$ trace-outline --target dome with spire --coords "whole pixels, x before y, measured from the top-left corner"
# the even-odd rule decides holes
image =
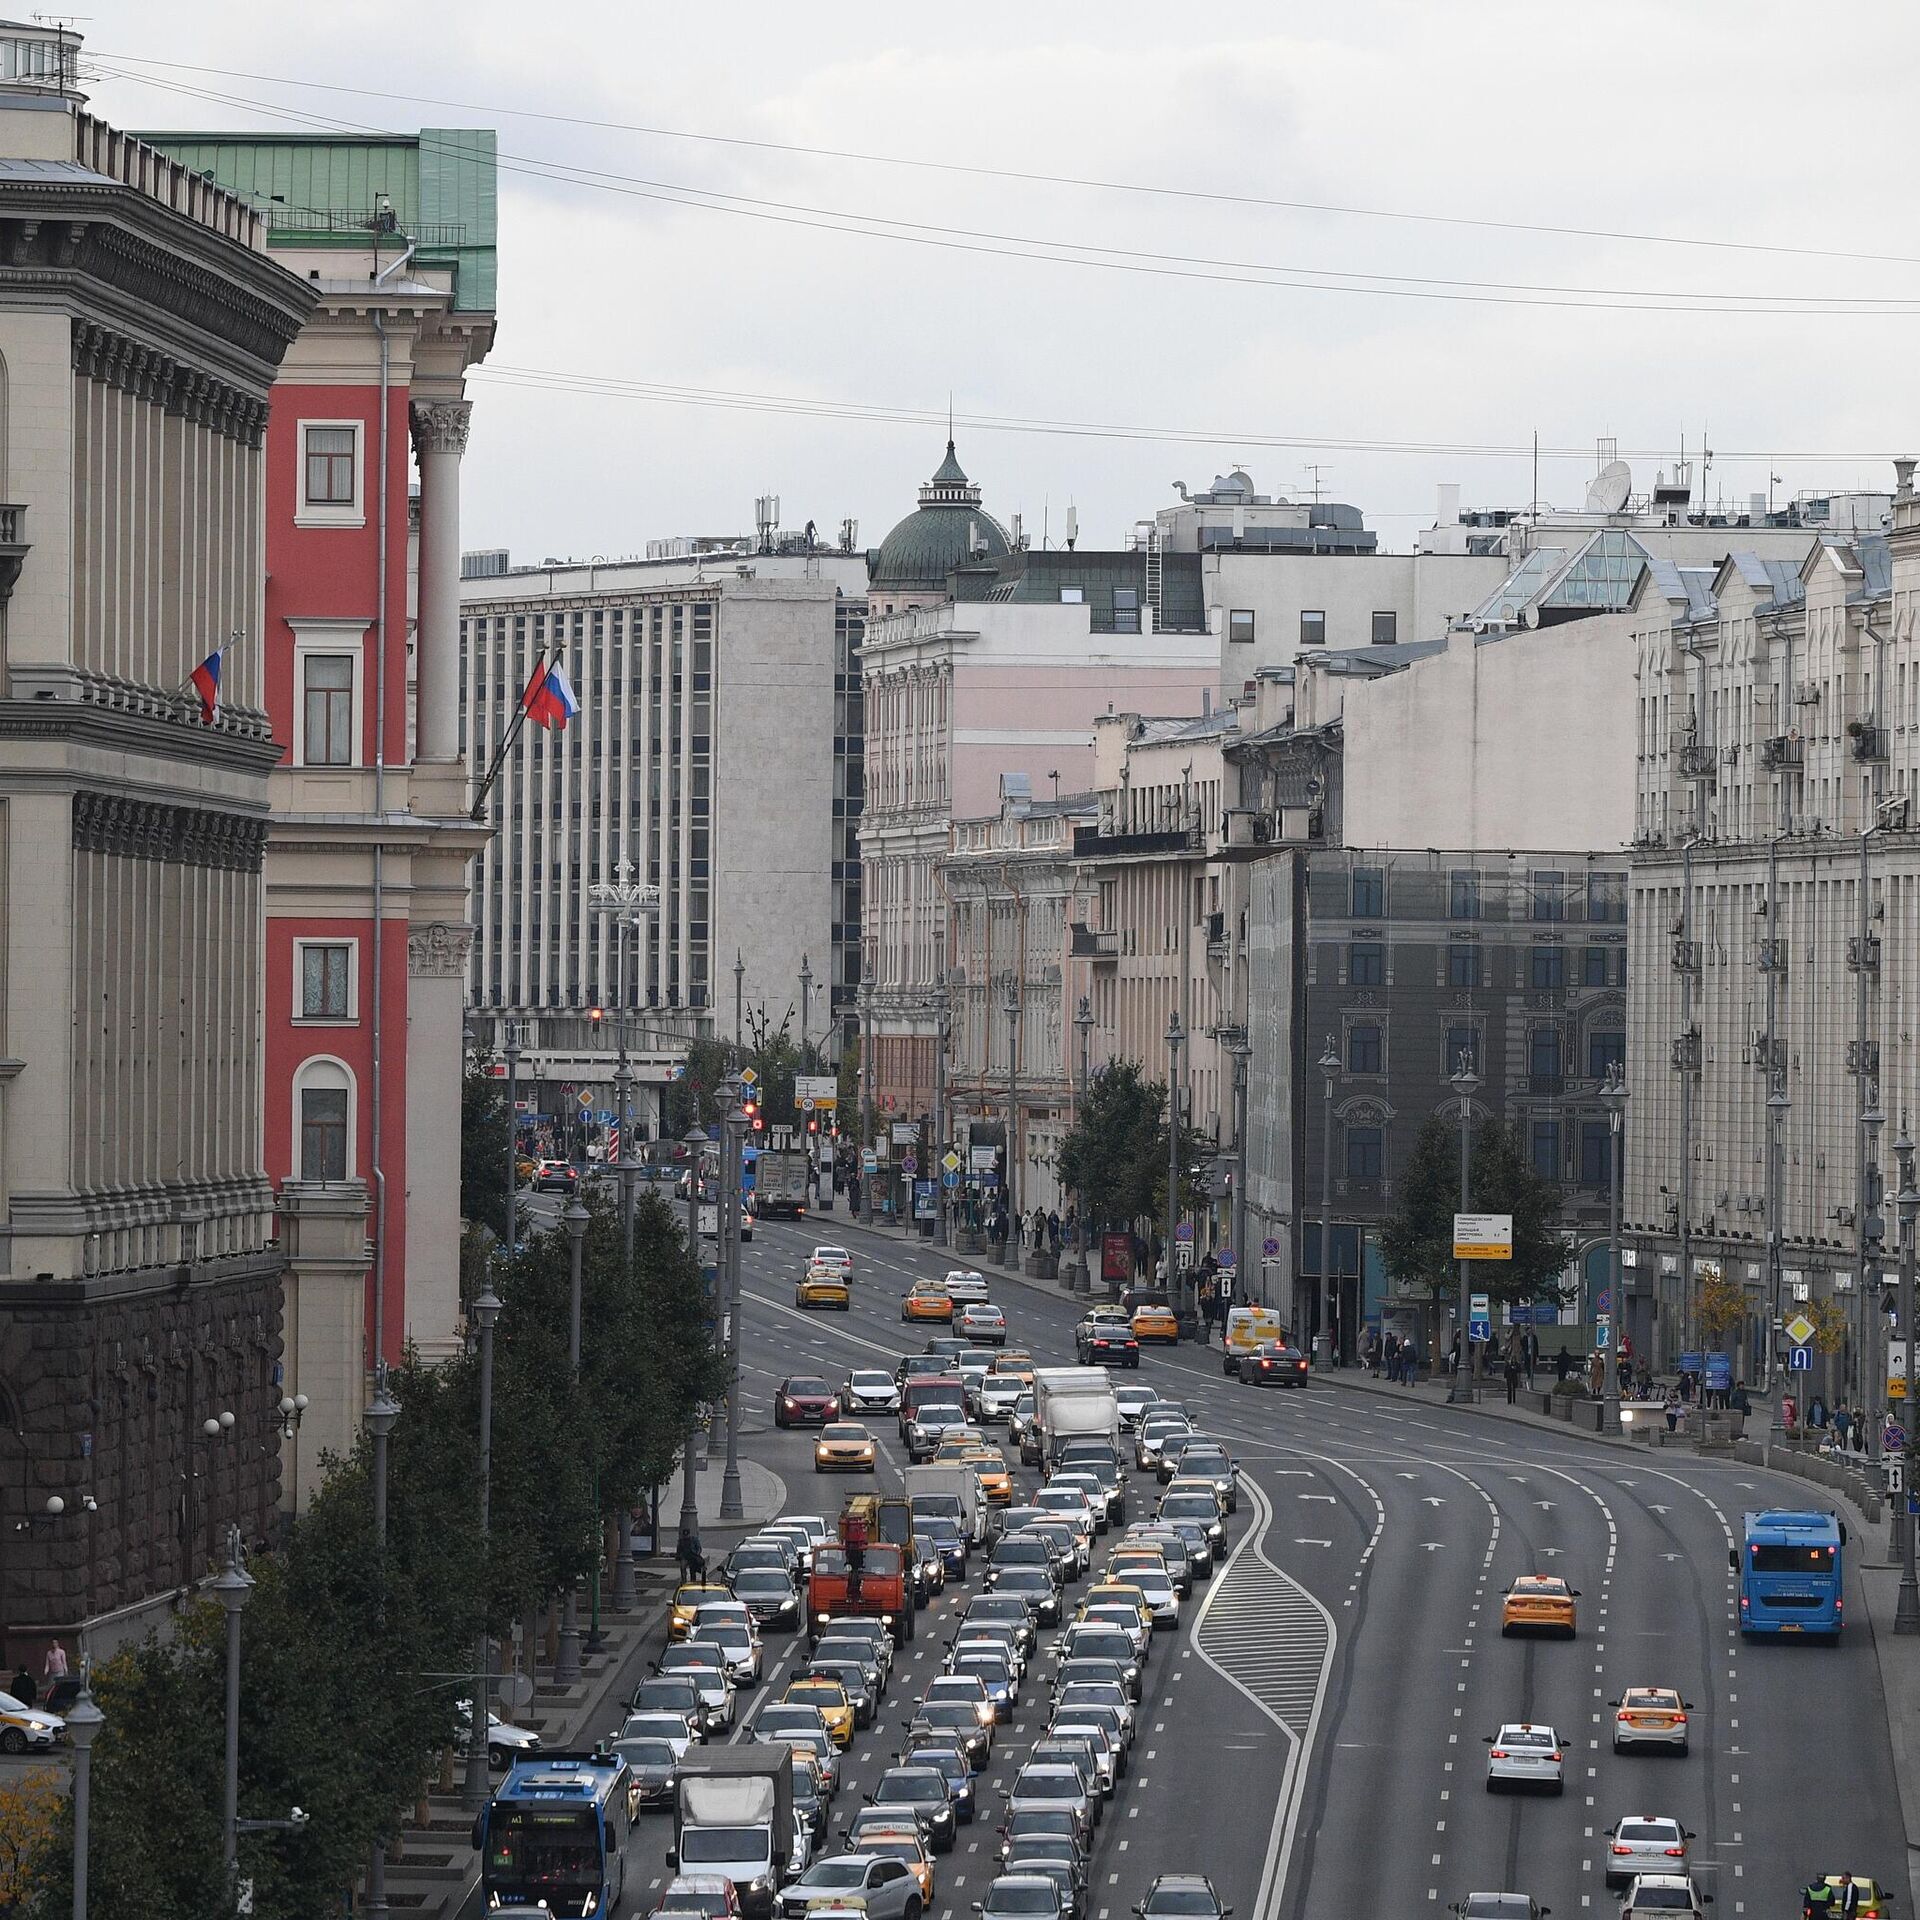
[[[929,481],[920,488],[918,507],[891,530],[875,552],[870,569],[870,591],[938,593],[946,591],[949,573],[975,559],[1008,555],[1011,545],[1002,527],[982,508],[980,488],[971,482],[958,461],[952,437],[948,438],[944,459]]]

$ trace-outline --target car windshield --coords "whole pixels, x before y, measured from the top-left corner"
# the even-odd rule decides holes
[[[1161,1513],[1172,1517],[1204,1519],[1214,1517],[1215,1510],[1211,1496],[1196,1494],[1181,1494],[1167,1497],[1161,1504]]]
[[[1675,1822],[1662,1820],[1622,1820],[1616,1830],[1616,1838],[1624,1841],[1673,1842],[1679,1840],[1679,1832]]]
[[[1083,1794],[1084,1784],[1077,1772],[1063,1766],[1024,1772],[1016,1782],[1014,1791],[1021,1797],[1044,1801],[1051,1800],[1076,1799]]]
[[[861,1370],[851,1375],[849,1385],[858,1390],[867,1391],[890,1392],[893,1385],[892,1376],[878,1370]]]
[[[1045,1884],[998,1885],[989,1889],[986,1912],[1028,1915],[1048,1914],[1054,1911],[1058,1903],[1057,1889],[1049,1882]]]
[[[948,1542],[957,1540],[961,1535],[958,1520],[942,1515],[921,1516],[919,1523],[923,1531],[936,1542]]]
[[[928,1401],[920,1406],[917,1417],[922,1424],[959,1424],[964,1422],[963,1410],[958,1403],[939,1401]]]
[[[831,1392],[824,1380],[811,1377],[796,1377],[787,1382],[784,1391],[792,1396],[828,1396]]]
[[[1208,1916],[1219,1913],[1219,1903],[1206,1888],[1163,1887],[1152,1891],[1145,1905],[1146,1913],[1156,1915]]]
[[[948,1796],[945,1778],[932,1768],[920,1769],[894,1769],[882,1775],[875,1790],[874,1799],[877,1804],[890,1802],[920,1804],[929,1802],[944,1805]]]
[[[1677,1697],[1664,1690],[1628,1690],[1622,1702],[1626,1708],[1671,1709],[1678,1705]]]
[[[1499,1744],[1509,1747],[1547,1748],[1554,1744],[1550,1733],[1534,1730],[1508,1729],[1501,1734]]]
[[[803,1886],[833,1889],[843,1889],[857,1887],[863,1883],[866,1875],[866,1864],[858,1858],[841,1857],[824,1861],[809,1868],[798,1883]]]
[[[688,1825],[680,1835],[680,1857],[687,1865],[722,1864],[765,1860],[768,1851],[769,1833],[765,1828]]]
[[[1631,1902],[1633,1911],[1660,1910],[1692,1910],[1693,1900],[1691,1889],[1686,1887],[1642,1886],[1634,1892]]]
[[[1529,1897],[1509,1894],[1482,1893],[1470,1895],[1461,1907],[1462,1920],[1530,1920],[1532,1903]]]
[[[662,1739],[634,1739],[617,1742],[614,1750],[633,1768],[671,1768],[675,1763],[675,1754],[671,1743]]]
[[[793,1591],[792,1583],[785,1573],[777,1569],[750,1569],[742,1572],[735,1580],[735,1591],[760,1597],[789,1596]]]
[[[866,1441],[869,1437],[866,1429],[858,1424],[848,1423],[831,1423],[822,1430],[824,1439],[835,1441],[858,1442]]]

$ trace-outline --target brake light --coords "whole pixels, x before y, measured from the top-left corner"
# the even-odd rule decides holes
[[[1631,1850],[1625,1843],[1614,1842],[1610,1850],[1615,1855],[1627,1855]]]
[[[1495,1747],[1491,1752],[1490,1757],[1494,1759],[1504,1759],[1508,1757],[1506,1751]]]
[[[1687,1724],[1688,1716],[1684,1713],[1678,1713],[1673,1716],[1673,1723],[1677,1725],[1683,1726]]]
[[[1555,1750],[1549,1757],[1555,1762],[1560,1762],[1564,1756],[1559,1750]]]
[[[1685,1851],[1684,1847],[1678,1846],[1670,1846],[1664,1850],[1667,1857],[1678,1858],[1684,1857]]]

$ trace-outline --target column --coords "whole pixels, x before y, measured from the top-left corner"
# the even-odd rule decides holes
[[[421,478],[417,653],[417,758],[423,761],[447,761],[459,758],[458,667],[459,659],[460,469],[469,430],[471,403],[461,398],[413,403],[411,410],[412,432]]]

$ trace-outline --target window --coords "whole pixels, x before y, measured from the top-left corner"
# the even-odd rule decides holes
[[[320,1058],[306,1062],[297,1076],[294,1095],[297,1132],[297,1172],[302,1180],[339,1181],[352,1177],[351,1133],[353,1102],[352,1078],[345,1066],[337,1060]]]
[[[1611,1068],[1624,1068],[1625,1039],[1624,1030],[1590,1032],[1588,1036],[1588,1076],[1596,1080],[1603,1080]]]
[[[1379,942],[1352,942],[1349,947],[1349,984],[1357,986],[1384,986],[1385,946]]]
[[[1350,1073],[1376,1075],[1382,1071],[1382,1029],[1379,1024],[1369,1022],[1355,1025],[1348,1031],[1348,1069]]]
[[[1324,610],[1302,610],[1300,617],[1300,645],[1314,647],[1325,645],[1326,639],[1326,616]]]
[[[1588,987],[1606,987],[1609,980],[1609,954],[1605,947],[1589,945],[1584,948],[1583,959],[1583,984]]]
[[[1448,985],[1454,988],[1476,989],[1481,983],[1480,962],[1480,948],[1471,944],[1455,944],[1448,947]]]
[[[1397,640],[1397,612],[1390,610],[1375,610],[1371,616],[1371,642],[1375,645],[1394,645]]]
[[[1582,1186],[1595,1189],[1609,1187],[1611,1178],[1611,1142],[1609,1125],[1604,1121],[1585,1121],[1581,1124],[1579,1181]]]
[[[296,940],[295,945],[297,1019],[312,1021],[350,1021],[357,1013],[354,974],[354,943],[345,941],[337,942]]]
[[[1378,1180],[1382,1173],[1383,1147],[1383,1131],[1378,1125],[1354,1125],[1346,1128],[1346,1174],[1349,1179]]]
[[[356,486],[356,433],[352,427],[308,427],[305,438],[306,460],[305,496],[309,505],[349,506],[354,502]]]
[[[1531,918],[1536,922],[1559,922],[1565,919],[1565,873],[1556,871],[1538,871],[1530,875],[1532,899]]]
[[[363,488],[361,473],[362,428],[360,422],[348,420],[311,420],[299,422],[300,467],[295,522],[302,526],[364,526]]]
[[[1350,877],[1350,909],[1353,917],[1359,919],[1378,919],[1384,915],[1384,871],[1378,868],[1354,868]]]
[[[1450,876],[1449,917],[1454,919],[1477,920],[1481,913],[1479,877],[1474,870],[1453,870]]]
[[[1084,588],[1076,586],[1062,586],[1059,590],[1059,601],[1063,604],[1084,604],[1085,600]],[[892,611],[890,606],[888,612]]]
[[[354,764],[353,720],[355,663],[351,655],[310,653],[302,656],[302,763],[309,766],[346,766]]]
[[[1140,602],[1138,590],[1130,588],[1115,588],[1113,594],[1113,632],[1137,634],[1141,631]]]
[[[1565,949],[1559,947],[1537,946],[1530,949],[1529,982],[1531,989],[1538,991],[1559,991],[1565,987]]]
[[[1562,1050],[1560,1029],[1552,1025],[1540,1025],[1533,1028],[1530,1036],[1529,1073],[1536,1079],[1558,1079],[1562,1071]]]
[[[1231,642],[1250,644],[1255,640],[1256,619],[1255,610],[1233,609],[1228,614],[1228,637]]]
[[[1627,880],[1624,874],[1590,874],[1588,881],[1588,897],[1587,916],[1589,922],[1623,924],[1627,922]]]
[[[1442,1069],[1443,1076],[1449,1076],[1459,1068],[1464,1057],[1466,1063],[1477,1071],[1478,1061],[1478,1030],[1471,1026],[1452,1026],[1446,1029]]]
[[[1531,1127],[1531,1159],[1533,1172],[1542,1179],[1557,1181],[1560,1177],[1560,1126],[1556,1120],[1535,1120]]]

